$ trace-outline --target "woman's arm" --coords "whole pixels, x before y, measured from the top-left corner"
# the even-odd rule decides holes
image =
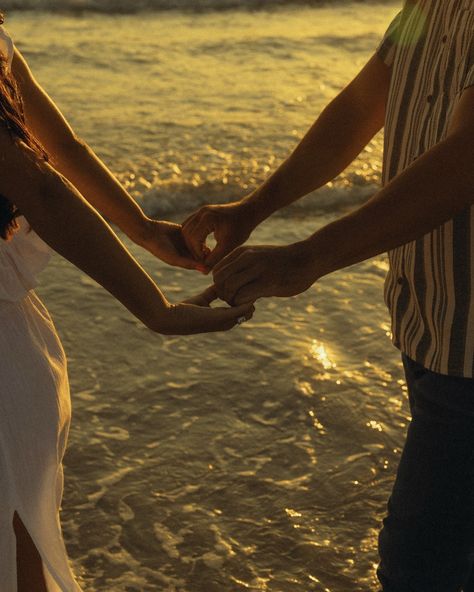
[[[45,242],[99,283],[114,296],[150,329],[165,334],[188,334],[229,329],[235,325],[240,316],[252,316],[252,307],[230,309],[204,308],[190,304],[170,305],[159,289],[121,243],[111,229],[81,195],[72,184],[48,164],[38,158],[35,153],[21,142],[13,141],[4,127],[0,132],[0,193],[8,197],[27,218],[32,227]]]
[[[28,126],[50,155],[52,165],[75,186],[90,204],[109,220],[115,224],[135,242],[169,264],[192,269],[203,267],[190,254],[181,235],[181,229],[179,225],[156,221],[147,217],[139,206],[87,144],[77,136],[53,101],[35,79],[21,53],[15,48],[12,70],[19,87],[24,103],[25,115]]]

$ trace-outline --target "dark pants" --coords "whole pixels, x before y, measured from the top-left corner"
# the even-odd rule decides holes
[[[379,549],[381,561],[378,571],[378,577],[385,592],[474,592],[474,379],[450,377],[431,372],[405,356],[403,360],[406,375],[412,416],[394,487],[388,505],[388,514],[379,537]]]

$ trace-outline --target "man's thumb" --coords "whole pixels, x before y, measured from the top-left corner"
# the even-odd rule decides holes
[[[206,258],[205,263],[208,268],[211,269],[220,261],[233,249],[223,243],[217,243],[216,247],[212,250]]]

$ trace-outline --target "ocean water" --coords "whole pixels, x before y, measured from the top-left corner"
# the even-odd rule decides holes
[[[157,11],[184,10],[192,12],[230,10],[234,9],[257,10],[286,6],[313,6],[330,5],[338,2],[344,4],[353,2],[353,0],[336,0],[336,2],[328,0],[2,0],[2,10],[33,10],[71,13],[92,12],[128,14],[145,11]],[[357,0],[364,2],[373,2],[373,0]]]
[[[409,413],[399,355],[389,341],[389,319],[381,296],[387,262],[382,256],[324,278],[305,293],[293,299],[260,301],[253,321],[226,334],[176,338],[157,336],[146,330],[96,284],[58,256],[43,275],[39,292],[53,314],[69,358],[73,404],[73,421],[65,464],[66,484],[61,520],[72,563],[85,591],[234,592],[248,590],[279,592],[356,592],[376,590],[377,536],[403,443]],[[7,25],[35,73],[78,131],[98,152],[152,216],[181,220],[202,203],[226,201],[242,196],[262,180],[286,156],[323,107],[368,60],[399,3],[337,3],[320,6],[273,6],[263,10],[151,11],[118,15],[117,10],[58,14],[40,10],[9,13]],[[327,187],[265,222],[253,235],[250,242],[283,244],[299,240],[373,194],[380,182],[382,137],[378,135],[347,171]],[[210,280],[198,274],[172,269],[125,241],[171,300],[177,301],[205,287]]]

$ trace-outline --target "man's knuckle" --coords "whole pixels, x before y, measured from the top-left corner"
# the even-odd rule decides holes
[[[211,206],[207,205],[206,205],[201,208],[200,213],[202,217],[206,217],[210,215],[212,212]]]

